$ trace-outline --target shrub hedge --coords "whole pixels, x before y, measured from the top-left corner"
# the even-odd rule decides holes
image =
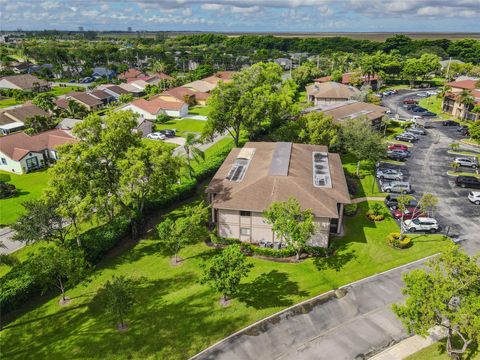
[[[31,273],[29,264],[36,259],[33,255],[32,258],[12,268],[11,271],[0,278],[0,308],[3,314],[10,312],[20,307],[29,299],[40,294],[41,290],[35,279],[35,274]],[[124,218],[119,218],[109,223],[89,230],[80,235],[81,246],[85,253],[86,260],[92,264],[98,263],[110,249],[114,247],[126,236],[130,229],[128,220]],[[151,211],[169,206],[193,196],[198,182],[205,179],[214,174],[230,151],[232,147],[232,143],[228,143],[208,158],[208,161],[202,162],[196,169],[196,178],[184,181],[180,184],[178,184],[166,195],[161,198],[148,202],[146,206],[147,211]],[[76,240],[72,239],[68,246],[76,246]],[[274,251],[271,249],[265,249],[265,256],[268,250]]]
[[[398,249],[403,249],[411,247],[413,243],[412,239],[406,236],[404,236],[402,240],[401,238],[401,234],[398,232],[393,232],[395,233],[390,233],[387,237],[387,244],[391,246]]]
[[[356,214],[358,207],[358,203],[353,203],[345,205],[344,210],[344,214],[347,216],[352,216]]]

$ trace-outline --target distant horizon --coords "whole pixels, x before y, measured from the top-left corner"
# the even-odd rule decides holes
[[[405,0],[401,2],[387,2],[383,0],[189,0],[108,0],[89,2],[82,0],[15,0],[0,0],[0,30],[20,28],[25,31],[40,31],[47,27],[52,30],[67,31],[74,31],[81,27],[88,31],[126,31],[129,26],[135,31],[172,31],[235,32],[316,33],[322,32],[401,33],[407,32],[446,33],[471,33],[480,32],[480,13],[478,0],[465,0],[453,2],[449,0]]]

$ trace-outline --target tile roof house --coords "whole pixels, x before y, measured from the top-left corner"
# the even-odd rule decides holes
[[[116,98],[111,94],[105,91],[101,90],[95,90],[90,92],[89,91],[89,95],[99,100],[105,105],[110,103],[116,100]]]
[[[117,110],[130,110],[135,113],[139,114],[142,119],[155,120],[158,115],[163,114],[174,117],[185,117],[188,113],[188,105],[182,101],[175,100],[171,101],[167,101],[161,98],[153,98],[149,100],[141,99],[137,99],[126,105]]]
[[[0,112],[0,134],[4,135],[23,129],[25,121],[29,118],[36,116],[50,116],[49,114],[40,108],[35,105],[31,104],[27,104],[15,108],[5,109]]]
[[[446,93],[442,101],[442,110],[447,113],[451,114],[455,117],[474,121],[480,119],[480,113],[476,113],[472,111],[475,106],[480,106],[480,79],[474,80],[470,79],[468,80],[463,80],[446,83],[445,85],[451,87],[450,91]],[[463,91],[467,91],[473,99],[472,105],[467,106],[459,101],[460,95]]]
[[[371,76],[365,75],[362,76],[363,83],[372,86],[372,89],[376,90],[378,87],[378,82],[380,79],[378,75],[375,74]],[[351,84],[351,78],[354,73],[353,72],[343,73],[341,83],[345,85],[347,85]],[[316,83],[321,83],[328,82],[332,81],[332,76],[323,76],[325,77],[321,77],[314,79],[315,84]]]
[[[104,104],[102,101],[95,97],[87,93],[83,92],[72,92],[74,93],[69,93],[66,97],[67,101],[71,99],[79,103],[84,106],[90,111],[92,111],[100,109]]]
[[[341,232],[344,205],[351,203],[346,181],[339,154],[329,153],[326,146],[285,143],[259,142],[249,142],[241,149],[237,148],[233,149],[212,179],[206,190],[212,209],[212,219],[217,227],[218,235],[222,237],[235,238],[251,243],[274,242],[281,242],[272,231],[271,226],[265,222],[262,215],[272,202],[285,201],[292,197],[296,198],[303,209],[311,209],[315,217],[317,230],[309,245],[328,247],[330,233],[337,234]]]
[[[49,83],[42,79],[40,79],[33,75],[29,74],[24,74],[18,75],[7,76],[0,79],[0,89],[14,89],[26,91],[45,91],[49,89]]]
[[[328,105],[349,100],[350,100],[356,95],[360,94],[360,90],[354,87],[334,82],[326,82],[322,83],[317,83],[310,85],[306,87],[307,97],[307,101],[311,102],[315,105]]]
[[[22,132],[0,137],[0,170],[21,174],[44,167],[49,163],[58,159],[56,148],[61,145],[69,143],[75,143],[77,140],[66,132],[58,129],[54,129],[31,136]]]
[[[126,71],[118,75],[118,79],[121,80],[126,80],[132,78],[137,78],[146,76],[148,75],[139,70],[134,68],[131,68]]]
[[[125,94],[129,94],[129,92],[121,87],[116,85],[111,85],[100,89],[110,94],[116,98],[117,100],[121,95]]]
[[[373,126],[378,126],[383,116],[385,115],[388,108],[370,103],[361,102],[353,100],[348,100],[350,101],[341,102],[329,105],[319,105],[307,108],[302,111],[302,113],[307,113],[315,111],[324,113],[325,115],[332,116],[334,120],[341,122],[348,119],[367,118],[371,121]]]

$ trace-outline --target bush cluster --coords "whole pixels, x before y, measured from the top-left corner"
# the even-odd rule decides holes
[[[0,182],[0,199],[3,199],[15,196],[17,191],[15,185],[1,181]]]
[[[240,240],[232,238],[226,238],[220,237],[213,233],[210,233],[210,241],[215,244],[226,245],[239,244],[243,250],[251,255],[255,254],[256,255],[275,258],[285,258],[295,256],[296,254],[295,250],[291,248],[280,249],[264,248],[253,244],[242,242]],[[324,257],[330,254],[330,249],[320,247],[306,246],[305,245],[304,252],[310,255],[318,257]]]
[[[383,221],[385,217],[383,214],[376,214],[373,210],[369,210],[366,212],[366,216],[369,220],[378,222],[379,221]]]
[[[352,216],[355,215],[358,209],[358,204],[356,203],[353,203],[345,205],[344,210],[344,214],[348,216]]]
[[[406,236],[402,237],[400,233],[398,232],[388,234],[387,239],[386,238],[388,245],[398,249],[403,249],[411,247],[413,244],[413,242],[411,238]]]

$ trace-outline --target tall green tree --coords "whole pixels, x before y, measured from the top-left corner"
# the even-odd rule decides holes
[[[291,197],[285,202],[273,202],[263,215],[267,223],[272,225],[272,230],[277,236],[277,237],[286,242],[287,246],[295,250],[297,259],[299,259],[302,251],[305,246],[311,238],[315,231],[314,215],[310,209],[302,210],[300,204],[296,199]]]
[[[209,283],[213,289],[222,294],[222,300],[225,302],[237,292],[242,278],[246,277],[253,266],[250,262],[248,262],[239,245],[231,245],[226,248],[218,255],[213,256],[206,262],[202,264],[203,272],[202,283]]]
[[[397,304],[393,305],[393,310],[400,319],[408,331],[424,336],[428,336],[428,330],[435,326],[446,328],[447,338],[447,352],[452,358],[457,359],[476,343],[480,343],[480,272],[479,257],[470,257],[457,246],[451,245],[438,256],[426,262],[426,269],[416,269],[402,276],[406,286],[402,291],[407,297],[404,305]],[[460,347],[456,348],[453,341],[456,336],[460,340]]]
[[[480,120],[477,120],[470,125],[469,130],[470,136],[479,143],[480,143]]]
[[[307,62],[292,70],[292,78],[299,87],[302,88],[310,82],[315,78],[321,75],[321,71],[311,62]]]
[[[24,125],[27,133],[34,134],[38,134],[38,133],[53,129],[57,124],[57,120],[56,120],[50,116],[35,115],[26,119],[24,122]]]
[[[475,99],[469,91],[464,89],[461,92],[458,96],[457,100],[462,106],[463,104],[463,119],[465,120],[467,116],[468,112],[468,111],[475,101]]]
[[[67,301],[66,294],[66,290],[79,282],[84,276],[89,266],[85,259],[82,251],[59,246],[46,246],[29,261],[30,273],[34,275],[37,282],[43,287],[44,291],[55,285],[60,290],[63,302]]]
[[[32,103],[40,108],[45,111],[51,113],[53,112],[55,105],[54,101],[56,99],[54,95],[50,93],[39,93],[33,98]]]
[[[205,155],[203,151],[196,146],[196,145],[200,144],[200,141],[195,134],[188,133],[185,139],[184,145],[182,146],[185,152],[186,156],[187,165],[190,178],[194,177],[193,176],[193,169],[191,165],[191,160],[198,161],[201,159],[205,159]]]
[[[138,285],[135,280],[127,278],[124,276],[113,276],[111,280],[108,280],[105,284],[97,293],[96,297],[107,313],[115,317],[115,319],[118,323],[118,330],[126,330],[127,326],[125,319],[126,315],[133,310],[135,302],[135,292]]]
[[[372,163],[376,163],[381,158],[385,151],[385,147],[383,143],[381,134],[374,130],[370,120],[366,119],[347,119],[342,125],[342,142],[346,150],[357,158],[357,171],[356,169],[357,176],[359,175],[360,165],[361,161],[368,161]]]

